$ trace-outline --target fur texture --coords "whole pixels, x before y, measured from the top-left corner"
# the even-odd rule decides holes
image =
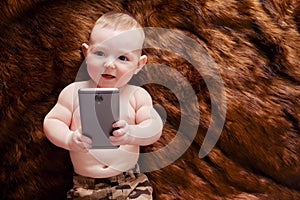
[[[12,1],[5,0],[0,3],[1,10],[0,17],[0,59],[1,63],[0,84],[1,93],[0,100],[1,111],[0,136],[0,199],[64,199],[67,189],[71,187],[72,167],[67,152],[52,145],[45,137],[42,130],[43,118],[56,102],[59,93],[63,87],[74,81],[83,58],[80,48],[81,44],[88,41],[89,34],[95,20],[103,13],[113,10],[130,12],[145,27],[157,27],[168,28],[191,37],[199,43],[214,60],[225,85],[227,107],[226,120],[218,143],[208,155],[201,160],[197,155],[210,123],[211,113],[211,97],[202,76],[215,79],[214,73],[199,74],[192,65],[182,58],[171,52],[154,49],[145,49],[150,63],[162,63],[177,70],[189,81],[197,95],[199,108],[190,107],[189,112],[200,110],[200,121],[196,123],[189,113],[181,113],[179,101],[169,89],[155,84],[148,84],[144,86],[151,94],[155,103],[161,105],[166,110],[167,118],[161,139],[151,146],[143,148],[144,153],[157,150],[168,144],[175,137],[182,115],[190,126],[199,123],[197,135],[188,150],[175,162],[163,169],[148,173],[155,190],[155,199],[300,199],[300,129],[299,125],[300,115],[300,2],[296,0],[238,0],[180,0],[176,1],[166,0],[141,1],[135,0],[112,1],[80,0],[69,1],[55,0],[34,0]],[[150,80],[159,75],[166,82],[170,76],[162,77],[163,70],[157,70],[154,74],[141,73],[135,81],[146,78]],[[196,49],[188,53],[194,56],[200,54]],[[176,50],[184,52],[184,47],[175,45]],[[149,40],[147,44],[152,45],[157,41]],[[164,37],[161,46],[168,41]],[[190,136],[187,130],[183,135]],[[197,64],[201,65],[201,60],[197,60]],[[178,91],[184,97],[184,91]]]

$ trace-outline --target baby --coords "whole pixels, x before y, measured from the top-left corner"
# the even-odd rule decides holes
[[[97,20],[92,30],[88,44],[82,43],[82,49],[85,59],[90,80],[79,82],[75,82],[69,85],[62,90],[55,105],[45,118],[44,123],[44,131],[48,139],[54,144],[65,149],[69,150],[75,173],[74,176],[74,187],[68,193],[68,199],[152,199],[152,188],[145,174],[137,173],[132,169],[137,168],[137,163],[139,155],[139,146],[150,145],[159,139],[161,135],[163,124],[159,116],[153,107],[151,96],[143,88],[127,84],[133,75],[138,73],[147,62],[147,56],[142,54],[143,43],[145,36],[142,28],[137,21],[127,14],[111,12],[103,15]],[[92,143],[91,139],[85,136],[81,132],[81,125],[78,98],[78,89],[83,88],[119,88],[120,94],[120,120],[112,124],[113,128],[117,128],[112,134],[109,139],[113,145],[121,145],[116,149],[90,149]]]

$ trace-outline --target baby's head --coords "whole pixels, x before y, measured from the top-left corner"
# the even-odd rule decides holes
[[[140,46],[139,50],[141,50],[142,49],[145,37],[145,32],[144,34],[143,28],[133,17],[127,14],[119,12],[109,12],[104,14],[95,22],[95,23],[90,36],[89,44],[91,44],[95,41],[92,40],[96,38],[94,36],[97,32],[97,30],[102,29],[110,29],[114,31],[123,32],[124,36],[126,34],[131,37],[136,36],[134,37],[136,41],[136,42],[140,42]]]
[[[94,28],[95,26],[99,26],[99,28],[107,28],[115,30],[124,30],[122,31],[138,29],[140,32],[142,38],[144,39],[145,35],[144,34],[143,27],[131,16],[127,14],[119,12],[110,12],[103,14],[95,23]]]
[[[88,44],[84,43],[82,47],[86,60],[88,72],[93,81],[96,82],[98,87],[121,87],[127,83],[131,78],[135,74],[144,66],[147,61],[147,56],[142,55],[142,51],[145,35],[142,27],[134,18],[127,14],[115,12],[110,12],[101,16],[96,22],[92,30]]]

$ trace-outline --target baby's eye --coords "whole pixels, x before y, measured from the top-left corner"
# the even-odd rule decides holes
[[[123,61],[128,61],[129,59],[125,56],[119,56],[119,59]]]
[[[100,51],[96,51],[95,54],[98,56],[104,56],[104,52]]]

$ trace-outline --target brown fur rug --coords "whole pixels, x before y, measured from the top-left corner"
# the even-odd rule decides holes
[[[216,74],[208,68],[201,72],[197,71],[197,67],[204,65],[198,48],[186,48],[181,44],[174,44],[169,52],[164,45],[172,42],[172,37],[155,36],[157,40],[148,40],[148,46],[153,47],[158,40],[162,49],[149,48],[145,50],[149,58],[149,70],[153,63],[163,64],[175,70],[189,82],[198,99],[198,106],[186,106],[186,112],[182,112],[182,102],[188,105],[189,94],[182,90],[176,91],[180,98],[172,90],[158,84],[150,83],[143,86],[150,92],[155,103],[165,109],[166,121],[161,139],[151,146],[143,148],[143,152],[151,152],[162,148],[169,144],[176,135],[180,122],[185,121],[185,127],[181,133],[177,146],[170,149],[167,155],[158,155],[156,160],[140,160],[142,164],[146,162],[150,166],[174,156],[186,140],[192,140],[188,128],[199,124],[196,136],[187,150],[176,161],[161,169],[147,173],[155,190],[155,199],[284,199],[300,199],[300,51],[300,2],[296,0],[180,0],[176,1],[166,0],[141,1],[135,0],[112,1],[106,0],[75,0],[71,1],[55,0],[28,0],[16,1],[2,0],[0,4],[0,59],[1,63],[0,84],[1,93],[0,100],[1,111],[0,136],[0,199],[64,199],[65,193],[72,183],[72,166],[67,152],[51,144],[45,137],[42,130],[43,118],[56,101],[59,93],[63,87],[74,81],[83,60],[80,47],[83,42],[87,42],[90,30],[95,20],[103,13],[112,10],[127,11],[137,18],[144,27],[157,27],[169,29],[187,36],[197,42],[214,61],[216,70],[222,78],[226,100],[226,116],[219,115],[217,119],[226,118],[220,137],[216,145],[208,155],[200,159],[198,153],[212,121],[216,120],[212,115],[213,106],[218,110],[222,105],[215,105],[213,100],[221,96],[208,89],[207,80],[218,82]],[[174,80],[178,74],[164,71],[163,67],[149,73],[143,71],[134,81],[153,80],[158,77],[165,82]],[[199,59],[192,63],[175,53],[173,49]],[[191,113],[200,111],[200,120],[194,119]]]

